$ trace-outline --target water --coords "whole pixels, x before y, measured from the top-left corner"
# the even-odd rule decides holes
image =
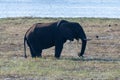
[[[0,18],[9,17],[99,17],[116,18],[120,18],[120,4],[119,6],[120,0],[0,0]]]

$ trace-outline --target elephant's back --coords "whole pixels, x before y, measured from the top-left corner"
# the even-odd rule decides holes
[[[35,24],[36,28],[40,28],[49,27],[56,26],[57,24],[57,22],[52,22],[54,23],[37,23]]]
[[[55,38],[53,37],[58,34],[58,31],[56,25],[58,24],[54,22],[55,23],[37,23],[35,24],[31,27],[29,29],[26,34],[26,36],[29,38],[33,38],[31,39],[35,38],[33,39],[38,38],[36,39],[40,38],[41,40],[45,38],[49,38],[47,37],[51,38]]]

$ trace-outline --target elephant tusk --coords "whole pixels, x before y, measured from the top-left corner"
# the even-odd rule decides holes
[[[87,41],[93,40],[91,39],[83,39]]]

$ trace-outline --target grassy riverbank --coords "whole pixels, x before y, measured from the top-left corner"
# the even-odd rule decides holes
[[[0,80],[6,79],[13,80],[119,80],[120,78],[120,27],[120,19],[97,18],[29,18],[25,17],[27,18],[6,18],[0,19]],[[80,23],[83,27],[85,31],[88,38],[92,40],[88,41],[87,48],[85,54],[85,59],[82,59],[77,56],[77,52],[79,52],[81,48],[76,47],[76,40],[71,43],[67,42],[64,46],[64,48],[62,52],[61,59],[58,60],[54,59],[54,47],[51,48],[43,51],[43,58],[35,60],[30,57],[29,49],[27,49],[27,55],[29,55],[29,58],[25,59],[23,56],[23,38],[25,33],[34,23],[47,22],[51,22],[63,19],[70,21],[74,21]],[[79,44],[79,47],[81,47],[81,44]]]

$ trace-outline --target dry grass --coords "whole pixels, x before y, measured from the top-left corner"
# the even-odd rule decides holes
[[[5,79],[12,80],[119,80],[120,78],[120,27],[120,20],[118,19],[110,19],[90,18],[7,18],[5,19],[0,19],[0,80],[7,80]],[[63,19],[71,21],[79,22],[83,27],[86,33],[88,38],[91,39],[88,43],[85,55],[85,59],[82,59],[77,56],[77,52],[81,50],[76,47],[76,41],[75,41],[71,43],[67,42],[64,46],[64,47],[61,58],[62,59],[58,60],[54,59],[53,54],[54,56],[54,47],[43,51],[43,58],[35,60],[35,59],[30,58],[29,48],[28,50],[27,48],[27,55],[29,55],[29,59],[24,59],[23,54],[23,38],[25,33],[30,26],[35,23],[40,22],[51,22],[56,21],[61,19]],[[80,45],[79,43],[79,47],[81,47]]]

